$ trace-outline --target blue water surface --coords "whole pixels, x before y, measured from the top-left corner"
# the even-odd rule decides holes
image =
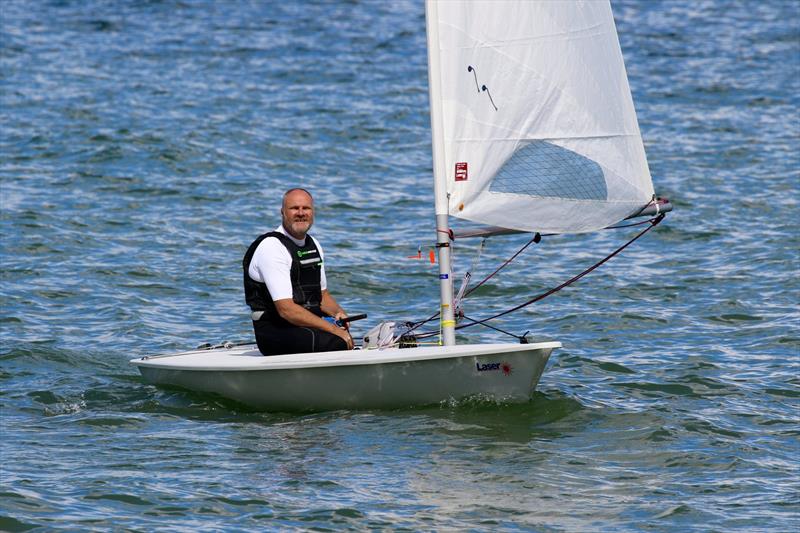
[[[428,263],[406,258],[434,242],[424,9],[422,2],[34,1],[7,0],[0,3],[0,144],[2,283],[0,294],[0,530],[217,530],[790,531],[800,528],[800,230],[797,213],[800,184],[800,4],[792,0],[755,2],[714,0],[616,1],[612,4],[656,190],[677,206],[664,222],[615,259],[568,289],[495,323],[504,330],[562,342],[530,403],[501,406],[479,401],[391,411],[351,411],[305,414],[255,412],[223,398],[146,385],[127,361],[132,357],[226,340],[253,339],[242,296],[240,260],[256,235],[277,225],[281,191],[293,185],[312,189],[319,207],[314,232],[324,244],[331,291],[350,312],[367,312],[373,321],[423,318],[437,309],[437,271]],[[466,314],[479,317],[504,310],[578,273],[633,236],[639,227],[580,236],[545,238],[468,299]],[[484,277],[528,240],[524,235],[490,238],[474,277]],[[498,331],[471,327],[459,339],[470,342],[507,341]],[[473,260],[477,243],[466,240],[454,248],[458,272]]]

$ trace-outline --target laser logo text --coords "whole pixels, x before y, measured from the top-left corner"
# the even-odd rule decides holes
[[[498,363],[484,363],[476,362],[476,370],[479,372],[498,371],[502,371],[506,375],[510,375],[513,371],[511,365],[506,362]]]

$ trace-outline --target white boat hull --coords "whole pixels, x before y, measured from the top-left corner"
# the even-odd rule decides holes
[[[503,402],[523,402],[529,399],[553,350],[562,346],[557,341],[531,344],[504,344],[441,346],[400,349],[368,350],[299,354],[265,357],[252,345],[192,351],[171,355],[145,357],[132,360],[146,381],[158,385],[170,385],[203,392],[212,392],[259,409],[275,411],[310,411],[371,408],[395,408],[430,404],[473,397]]]

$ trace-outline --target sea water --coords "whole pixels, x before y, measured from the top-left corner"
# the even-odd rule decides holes
[[[529,404],[497,405],[479,400],[392,411],[346,411],[306,414],[255,412],[219,397],[146,385],[127,360],[144,354],[182,350],[207,342],[253,340],[241,286],[240,258],[253,238],[277,225],[281,192],[292,185],[310,188],[319,207],[313,232],[324,245],[330,290],[349,312],[370,314],[353,327],[356,336],[379,321],[422,319],[437,309],[437,269],[424,259],[434,240],[424,15],[422,2],[5,1],[0,4],[0,175],[2,183],[0,530],[401,530],[584,531],[589,530],[790,531],[799,528],[800,349],[798,192],[800,177],[800,7],[796,1],[723,1],[613,2],[615,17],[656,190],[677,208],[664,222],[620,256],[568,289],[493,324],[514,334],[561,342]],[[545,238],[467,300],[466,315],[480,317],[514,306],[580,272],[639,231],[633,228],[581,236]],[[480,280],[528,240],[515,236],[490,239],[473,277]],[[470,342],[514,342],[494,329],[470,328],[459,339]],[[457,276],[473,261],[478,242],[464,241],[455,247]]]

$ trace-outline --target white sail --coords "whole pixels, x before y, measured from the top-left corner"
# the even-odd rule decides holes
[[[433,133],[437,179],[444,182],[449,199],[446,205],[450,215],[489,225],[527,231],[570,233],[591,231],[615,223],[643,207],[653,197],[653,188],[609,1],[605,0],[575,1],[494,0],[461,2],[428,0],[435,6],[428,10],[429,58],[439,71],[430,71],[432,117],[441,116]]]

